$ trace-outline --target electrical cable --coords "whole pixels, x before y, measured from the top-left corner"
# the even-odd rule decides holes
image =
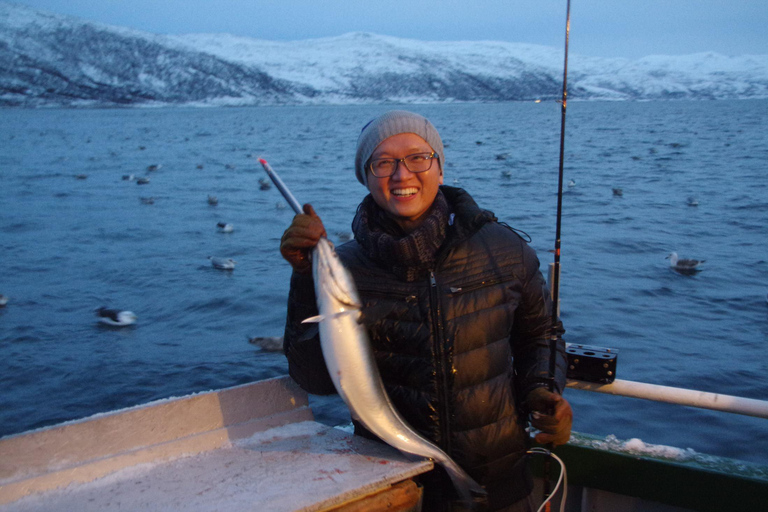
[[[557,481],[553,490],[542,503],[537,511],[537,512],[541,512],[544,508],[552,499],[557,492],[559,487],[562,485],[563,490],[560,502],[560,512],[564,512],[567,495],[567,475],[564,462],[556,455],[550,451],[543,448],[535,447],[526,452],[528,454],[538,454],[547,456],[555,459],[560,464],[561,470]],[[545,479],[549,477],[546,474]]]

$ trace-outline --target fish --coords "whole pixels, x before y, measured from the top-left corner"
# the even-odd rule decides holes
[[[360,323],[362,306],[353,278],[342,263],[330,241],[322,237],[312,253],[313,275],[319,315],[304,321],[318,323],[322,351],[334,386],[350,410],[351,416],[362,423],[368,430],[387,443],[405,454],[428,458],[441,465],[449,475],[462,500],[470,504],[487,495],[486,491],[476,482],[445,452],[410,426],[395,408],[387,394],[377,366],[366,328]]]

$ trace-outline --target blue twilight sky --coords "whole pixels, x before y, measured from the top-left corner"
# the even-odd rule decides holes
[[[564,43],[566,0],[254,0],[19,0],[16,2],[35,8],[155,33],[171,34],[220,32],[272,40],[291,40],[334,36],[353,31],[362,31],[407,38],[427,40],[496,40],[560,46]],[[571,0],[570,52],[593,56],[634,58],[654,54],[676,55],[710,51],[731,55],[768,53],[768,0]]]

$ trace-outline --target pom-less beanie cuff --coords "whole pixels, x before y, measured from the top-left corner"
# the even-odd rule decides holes
[[[374,119],[364,126],[358,139],[355,160],[355,171],[357,179],[367,187],[367,174],[364,167],[378,145],[391,136],[403,133],[413,133],[424,139],[438,155],[440,168],[444,168],[444,148],[439,133],[429,120],[422,116],[408,111],[394,110],[385,113]]]

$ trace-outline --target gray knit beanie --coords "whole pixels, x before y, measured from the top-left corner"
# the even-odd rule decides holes
[[[394,110],[385,113],[374,119],[364,126],[358,138],[355,160],[355,169],[357,180],[367,187],[367,174],[364,167],[379,144],[389,137],[402,133],[413,133],[424,139],[438,155],[440,168],[444,169],[444,150],[442,141],[437,130],[429,120],[422,116],[411,112],[400,110]]]

